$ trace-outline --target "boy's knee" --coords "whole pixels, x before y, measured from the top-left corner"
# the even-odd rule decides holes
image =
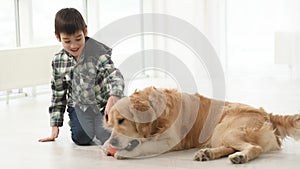
[[[75,144],[80,145],[90,145],[92,141],[92,139],[83,131],[79,131],[75,133],[72,133],[72,139]]]
[[[106,131],[104,133],[103,131],[100,135],[96,136],[97,139],[101,141],[102,144],[108,140],[111,134],[110,132]]]

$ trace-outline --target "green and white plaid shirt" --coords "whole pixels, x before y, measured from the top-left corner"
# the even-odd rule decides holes
[[[111,59],[111,49],[99,42],[87,37],[84,50],[78,62],[77,62],[73,56],[68,53],[63,49],[57,54],[54,57],[52,61],[52,77],[51,81],[52,93],[52,98],[51,105],[49,108],[51,126],[63,126],[63,121],[64,113],[67,106],[73,107],[77,105],[84,111],[89,107],[95,108],[94,109],[97,114],[105,107],[108,98],[112,95],[122,97],[124,88],[124,80],[122,75],[118,69],[114,65]]]

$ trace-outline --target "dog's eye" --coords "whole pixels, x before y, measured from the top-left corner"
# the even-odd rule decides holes
[[[119,125],[123,123],[125,119],[123,117],[122,119],[118,119],[118,123]]]
[[[107,123],[108,121],[108,114],[105,114],[105,119]]]

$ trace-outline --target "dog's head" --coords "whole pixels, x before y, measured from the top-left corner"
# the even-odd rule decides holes
[[[125,97],[121,99],[114,105],[109,113],[105,116],[104,121],[105,127],[112,131],[112,135],[108,141],[112,146],[120,148],[126,148],[133,140],[146,138],[154,136],[159,133],[163,132],[169,126],[168,121],[166,116],[169,112],[169,105],[166,93],[166,91],[160,90],[153,87],[149,87],[141,91],[136,91],[129,97]],[[173,92],[170,89],[169,92]]]

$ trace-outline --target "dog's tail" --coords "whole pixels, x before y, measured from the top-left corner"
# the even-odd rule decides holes
[[[300,114],[290,115],[275,115],[271,114],[270,117],[270,119],[272,123],[275,130],[275,134],[279,136],[282,139],[286,138],[288,136],[294,138],[295,140],[299,140],[300,138]]]

